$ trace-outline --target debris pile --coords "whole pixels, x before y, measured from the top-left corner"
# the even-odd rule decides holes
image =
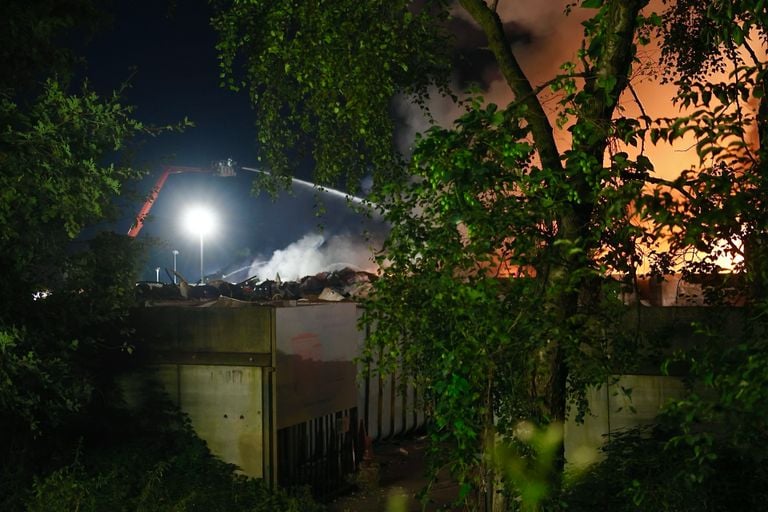
[[[274,280],[261,280],[257,275],[242,282],[235,284],[224,281],[212,281],[207,284],[195,286],[191,285],[178,273],[180,285],[147,281],[139,282],[136,286],[137,298],[142,301],[212,300],[223,296],[242,301],[257,302],[290,301],[333,301],[356,300],[367,296],[373,281],[377,278],[375,274],[349,268],[321,273],[304,277],[298,281],[282,281],[278,273]]]

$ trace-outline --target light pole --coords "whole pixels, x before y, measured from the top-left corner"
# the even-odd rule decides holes
[[[185,218],[185,223],[189,231],[199,235],[200,243],[200,283],[204,285],[204,236],[212,231],[215,223],[213,214],[208,209],[201,207],[196,207],[187,211]]]
[[[201,285],[205,283],[204,278],[204,269],[203,265],[204,257],[204,232],[199,230],[200,244],[200,283]]]
[[[173,259],[173,269],[174,273],[173,278],[173,283],[177,285],[177,279],[176,275],[177,267],[177,257],[179,253],[179,251],[174,249],[173,251],[172,249]]]
[[[156,267],[155,272],[156,270],[156,282],[159,282],[159,275],[160,267]]]

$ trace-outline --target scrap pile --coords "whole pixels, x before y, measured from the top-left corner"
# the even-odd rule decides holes
[[[368,272],[345,268],[337,271],[320,273],[304,277],[298,281],[282,281],[278,273],[274,280],[261,280],[257,275],[242,282],[235,284],[224,281],[212,281],[207,284],[195,286],[191,285],[179,275],[179,285],[147,281],[136,283],[137,298],[142,301],[208,300],[226,297],[242,301],[257,302],[288,301],[333,301],[354,300],[366,297],[376,275]]]

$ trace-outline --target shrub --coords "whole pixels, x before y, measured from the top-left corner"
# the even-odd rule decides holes
[[[263,481],[236,474],[234,466],[223,462],[212,455],[203,441],[196,436],[185,416],[178,412],[159,393],[152,396],[136,412],[120,407],[100,412],[105,419],[90,431],[86,430],[81,444],[74,452],[73,462],[42,476],[35,477],[30,490],[25,491],[25,508],[31,512],[67,512],[75,510],[82,512],[120,511],[143,512],[221,511],[268,512],[309,512],[322,510],[321,506],[313,502],[306,490],[272,490]]]
[[[565,490],[561,500],[563,507],[570,512],[608,510],[617,512],[664,511],[682,512],[719,511],[751,511],[764,510],[768,492],[764,484],[768,475],[766,469],[753,454],[746,454],[723,442],[714,441],[710,448],[709,468],[703,470],[692,456],[694,449],[688,444],[669,442],[679,436],[680,431],[660,426],[632,429],[614,436],[603,450],[607,457],[574,482]],[[765,447],[753,447],[755,451],[765,451]]]

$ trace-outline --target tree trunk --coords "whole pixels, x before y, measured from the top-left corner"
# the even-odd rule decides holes
[[[579,107],[571,150],[563,167],[562,156],[555,143],[554,131],[532,86],[513,54],[498,14],[483,0],[460,0],[461,4],[480,26],[497,61],[501,72],[516,98],[526,106],[528,113],[526,117],[543,167],[549,170],[566,185],[556,184],[564,206],[558,217],[558,239],[566,242],[557,248],[559,264],[548,274],[546,286],[556,290],[552,306],[558,309],[556,316],[562,329],[571,329],[571,334],[578,338],[579,330],[571,321],[580,308],[579,295],[594,296],[587,290],[595,284],[583,271],[592,268],[589,254],[599,242],[592,236],[591,221],[600,184],[590,183],[588,175],[602,170],[605,151],[609,141],[611,120],[620,95],[626,87],[635,52],[634,35],[640,10],[647,5],[649,0],[607,0],[598,15],[600,26],[596,29],[601,38],[598,48],[584,72],[585,80],[582,98],[574,101]],[[565,350],[572,348],[563,346],[561,339],[551,339],[542,350],[532,383],[534,398],[539,400],[541,417],[547,422],[566,422],[568,369],[565,361]],[[561,445],[556,469],[562,470],[565,462],[563,445]],[[573,275],[585,276],[575,283]]]

